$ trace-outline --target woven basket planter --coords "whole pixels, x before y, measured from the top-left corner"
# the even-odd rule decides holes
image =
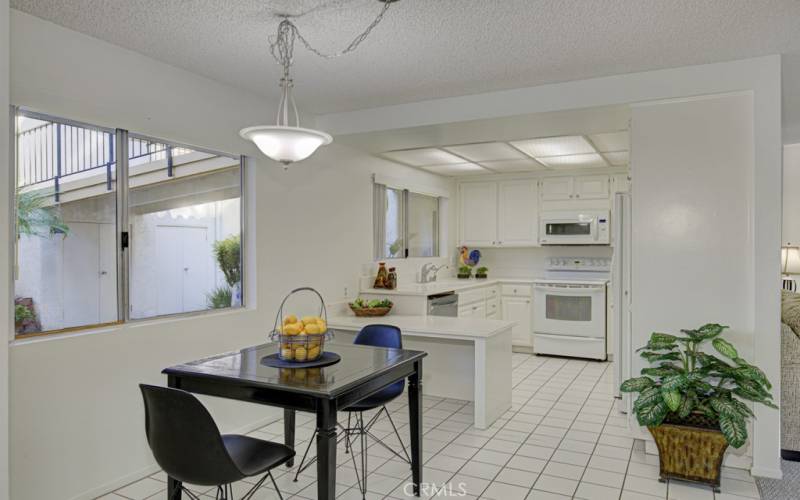
[[[654,438],[659,451],[660,467],[660,482],[671,478],[707,484],[713,487],[715,492],[719,492],[722,462],[728,444],[723,434],[702,416],[692,415],[686,422],[676,423],[664,423],[656,427],[648,428]]]

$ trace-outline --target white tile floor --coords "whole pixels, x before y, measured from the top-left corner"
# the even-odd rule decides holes
[[[674,481],[658,483],[658,457],[644,453],[644,443],[626,437],[625,419],[612,410],[612,364],[514,354],[513,359],[513,408],[489,429],[480,431],[472,427],[472,407],[468,402],[428,397],[424,398],[424,482],[452,488],[446,492],[428,490],[424,498],[454,496],[463,499],[523,500],[527,499],[648,500],[735,500],[758,499],[759,493],[751,476],[744,470],[723,468],[722,493],[714,494],[710,488]],[[368,450],[368,499],[405,499],[410,473],[409,467],[379,445],[373,443]],[[159,473],[104,496],[102,500],[166,498],[166,477]],[[297,483],[292,481],[294,474],[283,467],[274,472],[284,498],[315,500],[316,496],[313,467],[304,472]],[[338,455],[337,494],[343,500],[360,499],[351,459],[342,449]],[[298,454],[302,453],[313,432],[312,415],[298,414],[297,426]],[[402,436],[406,437],[408,417],[405,397],[388,405]],[[251,433],[257,437],[282,442],[282,422],[278,421]],[[374,426],[374,433],[397,445],[388,422],[385,418]],[[261,488],[253,500],[277,499],[276,492],[269,485]],[[198,487],[192,489],[213,499],[214,490]],[[236,495],[244,494],[249,484],[236,484]]]

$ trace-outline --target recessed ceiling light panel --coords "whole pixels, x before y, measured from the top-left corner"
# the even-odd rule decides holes
[[[540,158],[537,160],[549,168],[557,169],[605,167],[608,165],[601,155],[594,153],[589,154],[569,155]]]
[[[488,142],[484,143],[468,144],[444,147],[444,149],[471,161],[480,162],[487,161],[510,160],[524,159],[527,157],[518,150],[506,143],[500,142]]]
[[[517,141],[511,141],[510,144],[536,159],[545,157],[596,153],[595,149],[583,136],[577,135],[572,136],[564,136],[532,139]]]
[[[625,151],[629,150],[629,133],[626,131],[622,131],[616,132],[595,134],[588,136],[597,148],[600,153],[611,152]]]
[[[451,164],[427,166],[422,167],[424,170],[441,175],[451,176],[485,174],[490,173],[489,171],[482,167],[473,163],[462,163],[458,164]]]
[[[417,167],[438,165],[464,163],[464,159],[437,148],[420,148],[418,149],[412,149],[391,151],[381,154],[384,158]]]
[[[544,166],[536,161],[531,159],[522,159],[518,160],[485,161],[479,163],[480,165],[496,172],[515,172],[530,171],[545,170]]]

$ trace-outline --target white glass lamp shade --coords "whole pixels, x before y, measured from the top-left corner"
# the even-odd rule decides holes
[[[255,143],[260,150],[268,157],[285,165],[306,159],[310,156],[321,146],[332,143],[332,136],[324,132],[306,128],[286,126],[254,126],[240,130],[240,136]]]
[[[787,275],[795,275],[800,274],[800,247],[782,247],[781,252],[781,258],[782,274]]]

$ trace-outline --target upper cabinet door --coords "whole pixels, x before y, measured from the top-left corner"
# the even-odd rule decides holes
[[[541,190],[541,199],[544,201],[549,201],[568,200],[574,197],[573,188],[573,177],[550,177],[542,179]]]
[[[606,175],[591,175],[589,176],[579,176],[575,177],[575,198],[580,199],[609,199],[609,177]]]
[[[529,246],[538,245],[538,182],[534,179],[500,182],[498,187],[499,195],[498,239],[501,246]]]
[[[627,174],[614,174],[612,177],[612,193],[625,193],[630,192],[630,181]]]
[[[497,217],[498,203],[496,182],[469,182],[460,185],[459,208],[460,234],[461,244],[469,246],[494,246],[497,240]]]

